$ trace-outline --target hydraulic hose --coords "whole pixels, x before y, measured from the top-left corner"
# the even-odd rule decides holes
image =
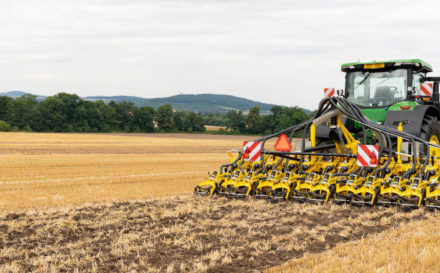
[[[237,161],[241,159],[242,158],[242,154],[243,153],[239,152],[239,156],[231,163],[222,165],[220,167],[220,173],[223,174],[223,168],[225,168],[236,165]]]

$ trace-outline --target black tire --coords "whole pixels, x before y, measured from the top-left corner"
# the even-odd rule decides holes
[[[436,135],[439,140],[440,140],[440,124],[436,117],[430,116],[431,115],[426,115],[423,120],[420,132],[419,137],[429,142],[432,135]],[[392,146],[393,151],[397,151],[397,138],[391,138]],[[427,151],[425,146],[425,149],[419,152],[422,154],[426,154]]]
[[[421,130],[419,137],[424,139],[429,142],[432,136],[436,136],[440,141],[440,124],[436,117],[426,115],[422,123]],[[427,148],[426,146],[422,152],[421,150],[421,153],[426,154],[427,152]]]

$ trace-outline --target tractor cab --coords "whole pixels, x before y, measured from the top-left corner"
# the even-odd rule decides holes
[[[409,59],[407,60],[395,60],[380,62],[356,63],[348,63],[342,65],[341,70],[346,73],[345,96],[349,101],[359,106],[364,114],[370,119],[377,122],[384,122],[388,111],[413,110],[417,105],[426,104],[434,104],[436,109],[439,101],[438,90],[438,81],[434,84],[428,85],[422,85],[431,79],[425,74],[432,71],[431,65],[419,59]]]

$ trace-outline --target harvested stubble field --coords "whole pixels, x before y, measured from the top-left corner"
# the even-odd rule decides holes
[[[242,145],[244,137],[230,136],[171,134],[48,134],[23,133],[0,133],[0,193],[0,209],[20,209],[41,208],[110,200],[127,200],[188,192],[192,191],[196,183],[206,177],[208,170],[213,170],[229,160],[225,151]]]
[[[246,137],[199,135],[121,135],[1,133],[0,138],[1,183],[0,206],[0,272],[259,272],[265,269],[272,273],[285,272],[438,272],[438,242],[440,238],[438,214],[419,210],[408,213],[391,208],[362,208],[329,205],[321,206],[287,203],[273,204],[260,200],[232,201],[221,198],[196,198],[189,194],[195,185],[205,177],[207,170],[211,170],[228,160],[225,150],[240,146]]]

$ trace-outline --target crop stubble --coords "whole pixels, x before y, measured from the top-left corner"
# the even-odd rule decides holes
[[[0,210],[17,209],[42,208],[111,200],[127,200],[188,192],[192,191],[195,184],[205,178],[208,170],[213,170],[229,160],[226,151],[242,144],[244,137],[203,135],[169,134],[48,134],[23,133],[0,133],[0,205]]]

